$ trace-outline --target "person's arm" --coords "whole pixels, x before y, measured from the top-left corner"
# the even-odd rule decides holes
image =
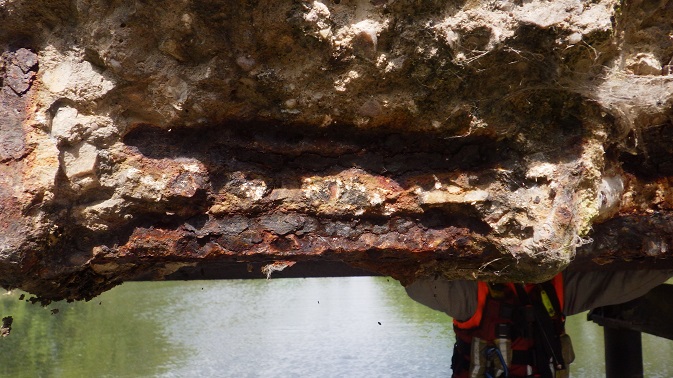
[[[581,272],[564,272],[564,311],[566,315],[572,315],[598,307],[622,303],[638,298],[673,276],[673,271],[661,270],[636,270],[634,271],[603,271]]]
[[[478,287],[476,281],[469,281],[461,280],[451,281],[441,278],[424,278],[416,281],[406,287],[407,294],[414,300],[432,309],[444,312],[451,317],[460,321],[464,321],[472,317],[477,307],[477,301]]]

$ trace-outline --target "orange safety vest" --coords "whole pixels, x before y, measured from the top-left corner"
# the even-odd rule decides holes
[[[562,273],[560,273],[551,280],[542,284],[526,284],[523,288],[527,294],[525,300],[518,297],[524,294],[512,283],[491,286],[484,282],[478,282],[478,306],[472,317],[464,321],[454,320],[454,328],[456,335],[456,341],[452,366],[454,378],[469,377],[469,372],[474,355],[471,344],[476,340],[487,348],[494,347],[501,331],[505,329],[508,334],[507,338],[510,342],[512,360],[508,362],[508,372],[510,377],[527,377],[532,372],[533,376],[540,376],[538,366],[543,361],[549,361],[545,353],[547,353],[539,340],[541,331],[535,323],[546,311],[549,315],[548,320],[541,319],[538,323],[545,324],[547,333],[555,340],[565,333],[564,324],[565,320],[562,306],[564,298]],[[534,313],[536,305],[539,313]],[[560,350],[560,343],[555,345]]]

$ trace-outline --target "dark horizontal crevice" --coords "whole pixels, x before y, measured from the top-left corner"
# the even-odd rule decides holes
[[[332,169],[359,168],[376,174],[399,175],[409,172],[466,171],[481,171],[514,157],[514,152],[508,149],[506,145],[485,137],[467,137],[459,139],[448,139],[437,133],[398,133],[366,131],[346,126],[336,126],[320,129],[305,127],[258,124],[230,124],[201,128],[185,128],[169,130],[147,125],[137,127],[124,137],[124,143],[136,149],[145,156],[155,159],[185,157],[196,158],[214,170],[237,170],[265,172],[290,171],[298,174],[324,171]]]
[[[197,264],[195,267],[184,267],[173,273],[165,277],[166,280],[197,280],[220,279],[254,279],[267,278],[261,269],[266,263],[251,263],[247,264],[239,263],[228,263],[209,262]],[[379,274],[366,270],[354,267],[340,261],[311,261],[309,262],[299,262],[280,271],[275,271],[271,274],[271,278],[296,278],[321,277],[375,276]],[[140,281],[148,279],[153,280],[152,276],[146,277],[140,277],[135,278]]]
[[[441,208],[434,208],[426,210],[419,218],[419,223],[425,227],[432,229],[442,229],[448,227],[465,228],[477,234],[486,235],[492,231],[491,227],[484,221],[480,217],[471,205],[465,204],[454,204],[449,206],[445,206]]]

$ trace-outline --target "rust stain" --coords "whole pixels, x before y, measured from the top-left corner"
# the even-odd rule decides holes
[[[421,261],[429,263],[441,255],[458,261],[465,258],[470,259],[478,255],[491,244],[486,238],[468,229],[450,226],[432,229],[420,228],[413,219],[398,218],[380,223],[369,223],[355,219],[351,223],[335,221],[318,220],[312,231],[305,233],[298,227],[292,232],[281,235],[268,231],[275,226],[259,218],[246,218],[247,227],[237,227],[232,230],[227,228],[228,218],[216,220],[212,219],[200,230],[145,228],[136,228],[125,244],[96,255],[90,263],[97,265],[104,265],[112,262],[140,264],[144,261],[168,261],[188,263],[211,261],[235,261],[239,263],[248,263],[270,261],[282,261],[290,266],[288,262],[305,261],[324,258],[341,260],[355,266],[372,268],[377,265],[377,270],[401,279],[414,274],[407,269]],[[304,214],[301,218],[305,223],[309,222]],[[206,234],[201,230],[209,230]]]

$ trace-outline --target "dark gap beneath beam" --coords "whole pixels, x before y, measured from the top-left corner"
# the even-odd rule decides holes
[[[165,280],[201,280],[224,279],[253,279],[268,278],[262,271],[262,267],[267,264],[261,263],[228,263],[208,262],[199,264],[193,267],[184,267],[170,275],[166,276]],[[335,277],[366,276],[379,276],[380,274],[351,266],[339,261],[312,261],[310,262],[299,262],[280,271],[274,271],[271,275],[271,279],[278,278]],[[154,280],[150,277],[137,277],[136,281]]]

